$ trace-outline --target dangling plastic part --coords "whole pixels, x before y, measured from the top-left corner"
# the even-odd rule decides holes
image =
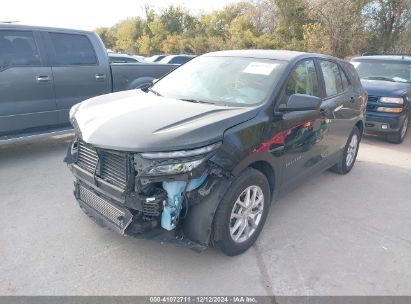
[[[202,176],[196,179],[190,180],[188,184],[184,181],[162,182],[163,189],[167,192],[167,200],[166,198],[161,218],[161,227],[169,231],[173,230],[177,225],[181,209],[182,209],[182,191],[191,191],[199,187],[205,180],[208,174],[203,174]]]

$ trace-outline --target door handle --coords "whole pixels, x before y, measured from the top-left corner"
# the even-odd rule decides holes
[[[97,81],[100,80],[105,80],[106,79],[106,75],[104,74],[97,74],[96,73],[95,78]]]
[[[48,83],[50,81],[50,77],[46,75],[38,75],[40,76],[36,76],[36,79],[38,83]]]

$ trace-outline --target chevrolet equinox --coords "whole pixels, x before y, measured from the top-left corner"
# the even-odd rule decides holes
[[[120,92],[92,98],[72,107],[69,117],[77,135],[69,148],[65,160],[75,177],[75,196],[82,209],[98,223],[120,233],[146,239],[154,239],[200,250],[211,244],[229,255],[236,255],[245,251],[255,242],[263,227],[271,204],[279,194],[317,173],[330,168],[340,174],[347,174],[354,165],[364,126],[364,117],[367,95],[353,66],[348,62],[324,55],[286,51],[256,50],[211,52],[196,58],[157,81],[149,89]]]

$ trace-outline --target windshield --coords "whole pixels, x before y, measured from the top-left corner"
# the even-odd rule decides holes
[[[152,87],[152,90],[161,96],[195,102],[204,102],[222,105],[232,105],[236,106],[251,105],[255,105],[263,102],[268,96],[278,81],[287,63],[282,61],[263,59],[236,57],[229,57],[201,56],[190,61],[163,78]]]
[[[411,64],[408,62],[394,62],[378,60],[369,60],[365,61],[357,61],[351,62],[355,67],[361,79],[381,80],[404,83],[411,83]]]

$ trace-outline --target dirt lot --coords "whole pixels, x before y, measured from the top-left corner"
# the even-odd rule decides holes
[[[226,257],[211,248],[200,254],[187,249],[121,236],[99,227],[80,210],[72,195],[72,176],[62,161],[69,138],[52,138],[0,147],[0,190],[1,196],[0,229],[0,295],[176,295],[212,294],[239,295],[411,295],[411,133],[409,132],[403,145],[393,145],[373,137],[366,137],[361,146],[357,163],[352,172],[345,177],[326,172],[311,179],[288,195],[282,197],[272,209],[263,232],[256,245],[243,255],[234,258]]]

